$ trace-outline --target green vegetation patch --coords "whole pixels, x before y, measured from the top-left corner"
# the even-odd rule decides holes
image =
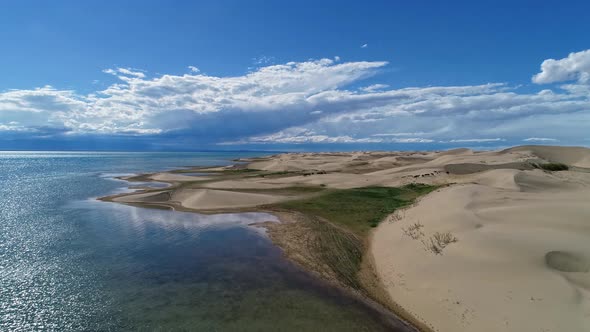
[[[255,193],[277,195],[300,195],[313,194],[321,192],[327,190],[323,187],[319,186],[292,186],[288,187],[271,189],[233,189],[230,191],[249,193]]]
[[[252,175],[255,177],[280,177],[288,175],[294,175],[299,173],[301,172],[291,171],[278,171],[276,172],[267,172],[260,174]]]
[[[377,226],[380,221],[397,209],[408,206],[414,202],[416,198],[437,189],[439,187],[423,184],[411,184],[399,188],[385,187],[368,187],[340,190],[326,190],[308,198],[278,203],[274,207],[300,212],[307,217],[299,223],[307,230],[301,241],[305,242],[311,256],[334,272],[339,281],[354,289],[364,291],[359,275],[365,251],[365,237],[371,228]]]
[[[543,164],[533,164],[534,167],[549,171],[564,171],[569,169],[569,166],[565,164],[561,163],[545,163]]]
[[[246,168],[227,168],[229,169],[224,169],[220,171],[215,171],[217,172],[226,175],[248,174],[259,172],[263,172],[261,170]]]
[[[342,226],[360,236],[364,236],[372,227],[376,227],[381,220],[398,209],[412,204],[416,198],[437,189],[439,187],[423,184],[410,184],[399,188],[387,187],[368,187],[340,190],[329,190],[324,194],[305,199],[288,201],[277,205],[282,208],[298,211],[308,215],[318,216],[338,225]]]

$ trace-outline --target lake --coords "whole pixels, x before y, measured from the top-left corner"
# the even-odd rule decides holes
[[[141,208],[98,201],[94,198],[125,190],[131,184],[113,179],[115,175],[165,170],[189,166],[227,165],[235,158],[254,156],[262,153],[210,152],[190,153],[31,152],[0,152],[0,331],[56,330],[87,331],[150,330],[213,331],[381,331],[390,330],[386,317],[337,289],[326,285],[283,258],[281,251],[270,242],[262,229],[249,225],[255,222],[277,220],[274,216],[262,213],[248,213],[207,215]]]

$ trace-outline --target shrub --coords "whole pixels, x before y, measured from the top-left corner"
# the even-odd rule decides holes
[[[458,239],[449,232],[443,233],[437,232],[426,241],[422,239],[422,242],[426,250],[430,251],[436,254],[442,254],[443,249],[450,244],[458,241]]]
[[[542,164],[534,164],[535,167],[545,170],[550,171],[564,171],[569,169],[569,166],[565,164],[561,163],[546,163]]]
[[[424,236],[424,233],[420,230],[425,226],[418,222],[411,225],[406,228],[402,228],[403,233],[415,240],[419,239],[420,237]]]
[[[445,246],[451,243],[457,242],[459,240],[449,232],[444,233],[436,232],[433,236],[433,237],[439,245],[444,247]]]

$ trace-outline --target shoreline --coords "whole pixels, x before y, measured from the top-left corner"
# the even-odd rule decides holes
[[[288,235],[289,226],[300,225],[302,221],[297,219],[310,217],[299,212],[266,207],[229,208],[204,210],[185,207],[175,202],[119,202],[115,199],[136,194],[156,193],[168,190],[174,190],[179,182],[160,179],[156,180],[150,177],[163,172],[143,173],[127,177],[116,177],[129,183],[138,182],[160,182],[170,184],[165,188],[138,188],[134,191],[100,197],[96,200],[145,208],[165,209],[173,211],[209,214],[259,212],[271,214],[279,219],[279,223],[264,222],[253,224],[251,226],[264,228],[273,244],[282,250],[284,258],[321,281],[340,290],[387,319],[392,328],[402,331],[414,331],[429,332],[434,330],[416,319],[388,296],[382,283],[378,278],[372,255],[369,250],[371,235],[363,240],[366,249],[363,255],[363,266],[358,272],[365,284],[361,289],[354,289],[343,282],[328,269],[317,267],[322,263],[318,260],[311,258],[310,250],[303,245],[296,246],[303,254],[295,254],[287,248],[293,243],[293,237]],[[228,166],[198,167],[192,167],[165,171],[165,173],[176,174],[206,172],[213,174],[220,169],[229,167],[243,170],[249,164],[241,160],[233,160],[241,163]],[[255,157],[251,159],[260,160],[265,158]],[[321,220],[331,225],[336,226],[326,220]]]
[[[385,289],[378,279],[375,268],[372,263],[371,255],[368,251],[364,253],[363,266],[358,272],[364,281],[362,289],[356,289],[347,285],[336,277],[333,272],[326,268],[319,266],[322,262],[318,260],[310,259],[309,256],[295,250],[303,248],[303,252],[309,253],[301,243],[301,239],[295,240],[293,235],[286,235],[287,232],[292,231],[293,224],[304,222],[296,219],[307,217],[296,212],[288,211],[275,212],[273,211],[263,210],[263,212],[272,213],[280,219],[281,223],[291,224],[287,226],[279,224],[258,225],[267,229],[268,235],[275,245],[282,249],[285,258],[291,261],[308,272],[331,285],[337,287],[360,300],[375,310],[385,313],[393,317],[398,321],[402,322],[410,329],[416,331],[430,331],[430,329],[425,329],[422,323],[413,319],[403,311],[399,311],[394,302],[386,295]]]
[[[274,214],[281,222],[254,226],[265,227],[272,242],[282,249],[285,258],[324,281],[391,315],[413,330],[432,331],[442,328],[466,332],[475,326],[479,329],[498,328],[498,315],[476,316],[472,307],[467,307],[465,313],[454,312],[474,295],[486,296],[486,301],[469,304],[489,313],[504,309],[485,306],[501,301],[493,297],[501,292],[489,293],[483,277],[462,279],[471,269],[453,267],[471,255],[480,255],[482,241],[473,242],[471,238],[489,227],[480,228],[485,222],[472,223],[470,213],[440,219],[438,212],[463,204],[492,205],[496,214],[501,212],[505,197],[514,197],[517,201],[530,200],[542,209],[546,201],[561,197],[556,211],[574,201],[578,191],[586,196],[590,187],[590,150],[581,148],[530,146],[522,146],[499,151],[472,151],[467,149],[427,152],[296,153],[241,159],[238,166],[188,168],[121,178],[128,181],[155,181],[169,183],[168,188],[153,188],[99,198],[107,201],[152,208],[161,208],[206,214],[233,212],[264,212]],[[440,291],[453,283],[454,276],[463,281],[458,287],[466,289],[455,302],[460,305],[449,307],[442,302],[446,298]],[[464,188],[482,188],[496,196],[485,195],[484,200],[471,203],[471,195],[450,195]],[[502,260],[509,262],[528,250],[522,247],[505,253]],[[520,219],[532,221],[523,225],[534,225],[535,213],[516,212]],[[531,324],[519,317],[511,317],[511,321],[523,331]],[[569,252],[554,254],[559,266]],[[584,204],[575,206],[576,217],[584,214]],[[585,281],[577,281],[574,286],[585,292]],[[507,264],[508,272],[521,269]],[[523,303],[512,310],[517,312],[527,304]],[[209,174],[205,176],[187,176],[191,173]],[[505,279],[509,286],[519,280]],[[548,235],[552,240],[564,232]],[[416,211],[424,211],[421,217],[415,217]],[[514,233],[510,225],[506,237]],[[432,291],[419,291],[427,285]],[[447,203],[431,205],[441,199]]]
[[[368,294],[386,294],[385,289],[377,279],[377,274],[375,268],[371,263],[366,265],[359,273],[373,275],[371,281],[374,282],[372,291],[362,292],[347,286],[332,275],[326,275],[325,269],[321,271],[310,267],[310,259],[301,259],[301,255],[295,255],[287,253],[285,246],[289,241],[288,236],[283,235],[284,223],[292,223],[297,221],[290,221],[292,217],[287,217],[294,211],[277,211],[269,209],[234,209],[212,210],[203,211],[192,209],[172,207],[168,205],[149,204],[141,203],[118,203],[142,208],[163,209],[173,211],[203,214],[246,213],[250,212],[267,213],[275,216],[280,222],[260,222],[248,225],[255,227],[264,228],[268,237],[274,245],[282,251],[284,258],[299,268],[313,276],[320,282],[324,283],[328,286],[335,287],[349,296],[362,303],[375,312],[387,319],[392,328],[401,329],[405,331],[415,331],[428,332],[433,330],[423,327],[421,321],[415,321],[414,318],[386,296],[379,296],[380,300],[373,298]],[[97,199],[106,202],[117,203],[105,197],[101,197]],[[372,262],[372,255],[368,251],[365,256],[370,257]]]

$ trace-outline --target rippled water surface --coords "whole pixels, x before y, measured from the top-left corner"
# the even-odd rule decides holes
[[[96,201],[96,197],[123,190],[127,183],[111,179],[116,175],[174,168],[184,166],[229,164],[229,159],[250,156],[246,153],[134,153],[0,152],[0,331],[59,330],[151,330],[248,331],[315,330],[332,331],[386,330],[384,318],[336,290],[322,284],[284,260],[279,252],[257,228],[247,225],[253,222],[274,220],[274,216],[258,213],[204,215],[139,208]]]

